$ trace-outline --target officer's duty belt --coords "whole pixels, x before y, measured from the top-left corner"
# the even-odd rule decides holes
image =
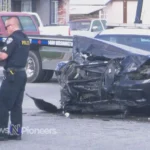
[[[11,70],[16,72],[19,71],[25,71],[25,68],[8,68],[4,71],[8,71],[9,72]]]

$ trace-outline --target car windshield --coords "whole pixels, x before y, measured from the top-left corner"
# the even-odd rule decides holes
[[[33,21],[30,16],[18,16],[18,19],[20,24],[19,25],[21,30],[26,31],[37,31],[36,27]],[[3,23],[5,23],[6,19],[10,17],[11,16],[2,16]]]
[[[71,31],[72,30],[81,30],[86,31],[90,29],[91,21],[89,20],[87,21],[83,21],[71,22],[69,23]]]
[[[97,34],[99,35],[95,36],[95,38],[103,40],[108,41],[115,43],[121,44],[133,47],[142,49],[150,51],[150,36],[144,35],[105,35]]]
[[[33,17],[35,21],[38,26],[39,28],[40,26],[40,24],[36,16],[37,15],[32,15],[32,17]]]

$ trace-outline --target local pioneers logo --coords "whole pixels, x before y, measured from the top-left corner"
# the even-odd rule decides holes
[[[18,125],[13,125],[13,128],[11,125],[11,129],[7,128],[0,128],[0,133],[5,134],[9,133],[9,132],[16,135],[21,134],[19,133],[26,134],[50,134],[54,135],[58,133],[57,132],[55,128],[32,128],[28,126],[22,127],[22,131],[20,131],[20,126]]]
[[[31,128],[27,126],[28,127],[23,127],[22,130],[22,134],[25,134],[23,133],[28,134],[50,134],[54,135],[58,133],[57,132],[55,128]]]

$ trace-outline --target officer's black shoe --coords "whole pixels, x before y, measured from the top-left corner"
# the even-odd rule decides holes
[[[8,136],[8,140],[21,140],[21,135],[13,135],[9,134]]]

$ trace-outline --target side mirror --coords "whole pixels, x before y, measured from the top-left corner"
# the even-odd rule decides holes
[[[93,26],[92,28],[92,32],[97,32],[98,30],[98,26]]]

